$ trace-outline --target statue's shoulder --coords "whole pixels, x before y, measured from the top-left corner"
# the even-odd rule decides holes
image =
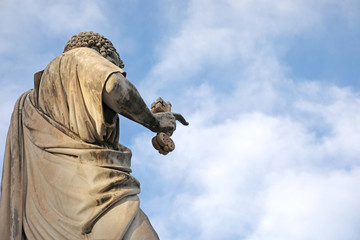
[[[94,57],[103,57],[95,50],[90,48],[84,47],[79,47],[66,52],[61,55],[64,57],[85,57],[89,56]]]
[[[95,50],[90,48],[84,47],[79,47],[81,48],[76,48],[65,52],[61,54],[55,58],[48,64],[47,68],[61,65],[61,63],[63,63],[69,65],[74,65],[84,63],[89,61],[96,62],[100,61],[104,58]]]

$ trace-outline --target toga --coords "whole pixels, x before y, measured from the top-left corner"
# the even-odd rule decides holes
[[[2,196],[0,208],[0,236],[9,236],[14,239],[159,239],[148,219],[139,207],[140,184],[130,173],[131,151],[119,143],[119,116],[102,102],[102,94],[105,84],[110,75],[114,73],[125,72],[90,48],[77,48],[62,54],[49,63],[35,83],[35,88],[23,94],[16,103],[12,116],[6,144],[2,183]]]

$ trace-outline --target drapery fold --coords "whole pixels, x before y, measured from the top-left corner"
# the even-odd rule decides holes
[[[80,48],[65,53],[54,59],[45,69],[37,85],[37,89],[28,91],[19,98],[14,109],[8,133],[4,160],[0,214],[0,235],[2,239],[33,239],[121,239],[137,229],[136,223],[145,224],[154,234],[144,239],[157,239],[157,235],[153,230],[150,223],[139,207],[139,200],[137,196],[140,192],[140,183],[131,174],[131,151],[118,143],[119,133],[119,119],[115,112],[110,122],[105,122],[102,98],[102,92],[107,79],[114,72],[124,72],[92,49]],[[111,232],[106,229],[105,219],[112,224],[116,223]]]
[[[11,124],[8,131],[3,164],[3,168],[1,190],[0,219],[0,236],[9,236],[9,239],[19,240],[24,239],[24,235],[22,226],[23,220],[24,202],[26,183],[25,179],[26,177],[24,169],[24,164],[23,131],[22,118],[23,104],[28,92],[27,92],[18,99],[15,105],[11,118]]]

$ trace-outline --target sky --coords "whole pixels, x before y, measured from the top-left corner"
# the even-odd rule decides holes
[[[174,112],[182,113],[191,124],[187,127],[179,125],[173,136],[176,146],[175,151],[165,156],[158,154],[150,143],[154,133],[122,117],[120,125],[120,142],[133,150],[132,173],[141,183],[141,207],[148,216],[161,239],[298,240],[326,239],[331,240],[355,240],[360,239],[360,101],[360,2],[356,0],[276,0],[204,0],[104,1],[90,0],[86,1],[2,0],[0,4],[0,109],[0,154],[3,155],[10,115],[16,100],[22,93],[33,87],[33,74],[45,68],[50,61],[61,53],[67,40],[76,33],[90,30],[100,33],[111,40],[124,61],[128,79],[135,84],[148,106],[159,96],[172,103]]]

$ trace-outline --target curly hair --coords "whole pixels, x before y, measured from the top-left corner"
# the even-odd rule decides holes
[[[120,57],[120,56],[111,42],[111,41],[106,38],[102,35],[98,33],[96,33],[92,31],[87,31],[85,32],[81,32],[71,37],[69,41],[66,44],[64,48],[64,53],[70,50],[81,47],[86,47],[91,48],[95,50],[100,53],[103,57],[107,57],[111,52],[116,54],[119,58],[120,62],[119,68],[124,68],[124,64]]]

